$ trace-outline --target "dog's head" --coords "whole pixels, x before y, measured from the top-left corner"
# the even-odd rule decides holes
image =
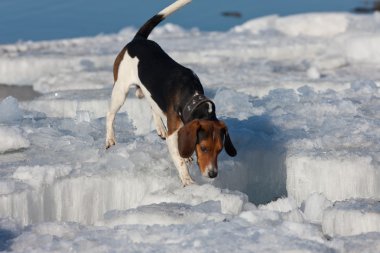
[[[227,154],[233,157],[237,154],[236,150],[233,145],[229,136],[227,128],[224,122],[220,121],[202,120],[193,120],[182,127],[178,133],[178,147],[181,157],[186,158],[191,157],[195,150],[197,157],[197,162],[203,176],[213,178],[217,176],[218,172],[217,157],[224,147]]]

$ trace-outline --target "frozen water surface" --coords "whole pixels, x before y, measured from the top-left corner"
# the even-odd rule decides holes
[[[199,75],[208,96],[214,99],[219,117],[228,124],[231,137],[239,153],[234,159],[222,153],[219,160],[220,173],[214,181],[202,178],[196,165],[192,165],[191,172],[198,184],[183,188],[168,153],[166,145],[153,130],[149,108],[145,101],[130,96],[116,119],[117,145],[106,151],[104,147],[105,129],[105,115],[112,86],[112,64],[117,52],[134,36],[135,30],[128,27],[116,34],[53,41],[23,42],[0,46],[0,82],[17,86],[30,85],[43,95],[31,101],[19,101],[9,96],[0,103],[0,249],[16,252],[137,252],[232,252],[380,252],[379,202],[380,198],[380,116],[380,49],[380,14],[361,16],[344,13],[315,13],[283,17],[274,15],[249,21],[226,32],[205,32],[167,24],[156,29],[152,36],[177,61],[193,69]]]

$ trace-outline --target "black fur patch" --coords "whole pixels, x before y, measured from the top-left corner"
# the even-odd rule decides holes
[[[179,64],[163,51],[161,47],[156,43],[154,41],[136,38],[127,45],[128,50],[127,51],[132,58],[137,57],[139,61],[138,68],[138,74],[140,80],[150,93],[153,99],[164,113],[168,112],[169,109],[174,109],[178,113],[180,113],[185,105],[193,96],[196,92],[199,94],[204,94],[203,88],[197,76],[193,72],[193,71]]]
[[[142,38],[147,39],[150,34],[155,27],[163,20],[165,19],[163,15],[159,14],[157,14],[148,20],[138,31],[135,36],[135,38]]]

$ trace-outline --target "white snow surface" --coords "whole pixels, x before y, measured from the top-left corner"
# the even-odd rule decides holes
[[[155,133],[148,104],[130,94],[115,121],[117,145],[108,150],[104,150],[105,134],[105,116],[112,87],[112,63],[118,52],[133,36],[136,30],[128,27],[116,34],[54,41],[24,42],[0,46],[0,83],[12,85],[31,85],[44,95],[31,101],[19,102],[11,96],[0,102],[0,251],[25,252],[380,252],[380,155],[380,17],[378,13],[371,15],[356,15],[345,13],[313,13],[286,17],[272,16],[252,20],[225,32],[204,32],[197,29],[187,30],[172,24],[157,27],[152,36],[175,60],[193,69],[201,79],[207,95],[215,101],[218,117],[225,121],[238,152],[236,158],[230,158],[223,151],[219,158],[219,176],[213,180],[202,178],[195,163],[190,170],[197,184],[183,188],[164,142]]]

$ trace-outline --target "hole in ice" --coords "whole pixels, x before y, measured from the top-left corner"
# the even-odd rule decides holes
[[[286,169],[285,165],[286,151],[282,140],[276,138],[279,130],[272,124],[270,118],[263,116],[253,116],[246,120],[228,119],[226,122],[230,130],[232,140],[237,150],[238,154],[235,158],[231,159],[226,154],[221,155],[220,171],[218,176],[214,183],[219,187],[234,190],[238,190],[247,194],[250,201],[256,204],[266,204],[276,199],[287,195],[286,188]]]

